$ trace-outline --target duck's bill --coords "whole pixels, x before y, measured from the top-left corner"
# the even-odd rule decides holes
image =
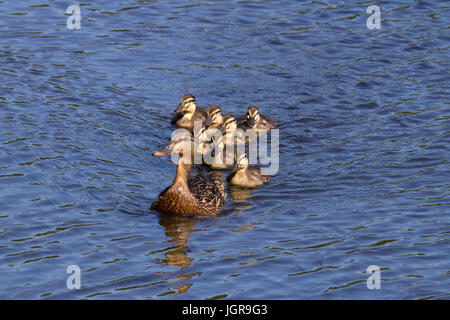
[[[161,149],[153,152],[153,155],[156,156],[164,156],[169,155],[173,153],[173,149],[171,144],[168,145]]]
[[[175,112],[176,113],[182,113],[183,111],[183,105],[181,102],[176,109]]]

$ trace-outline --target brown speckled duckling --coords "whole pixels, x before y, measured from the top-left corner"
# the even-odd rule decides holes
[[[171,186],[165,189],[155,200],[151,206],[151,210],[157,210],[163,213],[187,216],[197,215],[208,216],[214,216],[220,214],[222,210],[226,196],[223,182],[212,179],[210,175],[206,172],[197,167],[194,173],[190,174],[194,157],[194,143],[192,135],[180,134],[175,136],[167,146],[160,150],[153,153],[154,155],[161,156],[177,153],[180,157],[178,163],[176,175]],[[190,154],[182,154],[186,150],[190,150]]]
[[[205,122],[205,127],[208,129],[215,129],[219,130],[221,128],[222,124],[222,119],[223,119],[220,107],[213,105],[212,105],[208,108],[207,112],[208,116]]]
[[[249,106],[248,111],[244,119],[241,124],[244,127],[248,129],[253,129],[256,131],[258,131],[262,129],[269,131],[272,129],[278,128],[275,122],[270,118],[266,116],[260,115],[259,112],[258,107],[254,106]]]
[[[256,166],[248,166],[248,161],[247,154],[243,153],[238,159],[233,169],[234,172],[227,177],[227,181],[232,185],[249,188],[262,186],[264,183],[269,182],[269,176],[263,175],[262,176],[260,167]]]
[[[224,143],[227,145],[233,144],[236,145],[240,144],[244,144],[249,141],[249,136],[244,137],[244,132],[246,128],[245,126],[238,125],[237,120],[234,116],[228,114],[223,117],[222,133],[224,137]],[[251,142],[256,136],[250,139]],[[237,130],[241,128],[243,130]]]
[[[192,132],[194,125],[194,121],[200,121],[203,126],[207,117],[207,113],[202,108],[197,107],[195,97],[190,94],[185,94],[182,98],[180,103],[177,109],[175,110],[176,114],[182,114],[182,117],[176,121],[177,128],[184,128],[189,130]],[[177,115],[174,116],[177,117]]]

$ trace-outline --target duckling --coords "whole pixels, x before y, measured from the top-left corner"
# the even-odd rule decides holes
[[[224,143],[227,145],[233,144],[236,145],[241,144],[245,144],[246,140],[245,141],[244,133],[245,127],[237,124],[237,121],[235,117],[229,114],[228,114],[223,117],[222,133],[224,137]],[[238,130],[238,129],[242,129],[243,130]]]
[[[205,122],[205,128],[206,130],[204,136],[205,137],[204,142],[210,143],[211,141],[211,137],[212,135],[216,135],[221,133],[222,125],[222,115],[220,107],[213,105],[212,105],[208,108],[207,112],[208,116]]]
[[[219,130],[221,128],[223,119],[220,107],[213,105],[212,105],[208,108],[207,112],[208,116],[205,122],[205,127],[208,129],[215,129]]]
[[[203,127],[207,117],[207,113],[202,108],[197,107],[195,97],[189,94],[185,94],[182,98],[180,103],[178,107],[175,111],[177,115],[177,113],[183,113],[182,117],[176,121],[177,128],[184,128],[189,130],[192,132],[194,126],[194,122],[199,121]],[[174,120],[178,116],[175,116]]]
[[[261,170],[259,166],[248,166],[248,158],[246,153],[242,153],[239,157],[236,162],[235,166],[233,168],[233,172],[227,177],[227,181],[232,185],[249,188],[261,186],[265,183],[270,181],[269,176],[261,174]]]
[[[269,131],[278,127],[277,126],[275,122],[270,118],[266,116],[260,115],[259,112],[258,107],[254,106],[249,106],[248,111],[241,125],[244,126],[248,129],[253,129],[258,132],[259,130],[264,129],[268,131]]]
[[[194,173],[190,175],[194,156],[194,143],[192,135],[182,134],[177,134],[167,146],[160,150],[154,152],[153,155],[160,156],[170,155],[175,153],[179,155],[176,175],[171,186],[161,192],[152,204],[150,209],[159,211],[163,213],[187,216],[193,215],[212,216],[218,215],[222,211],[226,195],[224,191],[224,185],[222,181],[215,180],[206,172],[197,167]],[[186,149],[191,151],[188,153],[184,153]]]
[[[222,129],[228,131],[235,131],[238,127],[236,118],[230,114],[228,114],[223,117],[222,122],[223,122]]]

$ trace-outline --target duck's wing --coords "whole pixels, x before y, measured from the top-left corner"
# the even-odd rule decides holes
[[[189,189],[194,197],[199,201],[199,204],[212,214],[216,214],[221,212],[223,207],[224,201],[224,196],[225,196],[223,183],[222,181],[219,185],[203,168],[197,167],[191,172],[191,174],[188,179],[188,183]]]
[[[249,166],[246,171],[247,171],[247,175],[253,180],[265,182],[269,182],[270,178],[268,175],[262,175],[261,173],[261,169],[260,167],[255,165],[256,166]]]
[[[216,178],[213,178],[214,183],[215,183],[218,188],[223,199],[224,201],[226,198],[225,187],[225,183],[220,179]]]
[[[276,125],[275,121],[270,118],[266,116],[263,116],[262,119],[265,123],[265,124],[268,128],[273,129],[277,128],[277,123]]]
[[[194,120],[200,120],[204,123],[206,120],[208,116],[206,111],[203,109],[199,107],[197,107],[195,112],[194,115]]]

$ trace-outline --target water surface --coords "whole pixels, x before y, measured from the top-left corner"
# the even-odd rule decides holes
[[[372,1],[202,1],[99,1],[81,3],[81,30],[69,30],[66,25],[68,1],[0,1],[0,289],[0,298],[7,299],[343,299],[449,299],[450,182],[449,163],[450,124],[449,91],[449,5],[440,1],[378,1],[382,11],[381,30],[366,29],[366,9]],[[152,157],[151,153],[169,140],[172,128],[168,123],[182,95],[191,92],[201,106],[217,103],[230,113],[243,117],[249,104],[259,105],[261,113],[270,115],[280,125],[280,169],[267,186],[253,190],[229,189],[225,211],[219,218],[205,219],[168,217],[149,210],[151,202],[172,181],[176,168],[168,158]],[[82,289],[69,291],[66,286],[68,265],[80,266]],[[366,268],[372,264],[381,267],[381,290],[368,290]]]

